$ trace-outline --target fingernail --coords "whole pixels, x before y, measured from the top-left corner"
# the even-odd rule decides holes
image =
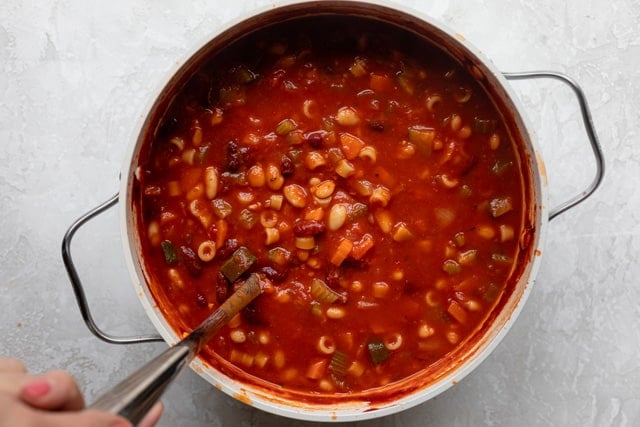
[[[39,380],[27,385],[23,388],[23,392],[27,395],[32,398],[38,398],[43,396],[51,390],[51,386],[49,382],[45,380]]]
[[[125,421],[118,421],[113,424],[112,423],[112,427],[131,427],[131,424]]]

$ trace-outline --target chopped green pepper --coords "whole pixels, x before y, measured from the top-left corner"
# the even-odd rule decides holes
[[[390,355],[388,350],[385,346],[383,342],[378,338],[373,338],[368,342],[367,347],[372,361],[375,366],[387,360]]]
[[[478,117],[474,117],[473,124],[473,132],[481,134],[487,134],[493,132],[496,126],[496,120],[490,119],[482,119]]]
[[[167,240],[161,242],[161,246],[164,256],[166,262],[169,266],[178,262],[178,256],[174,246],[172,242]]]
[[[249,249],[243,246],[235,251],[232,255],[222,266],[220,271],[230,283],[235,282],[241,275],[247,271],[256,260],[255,255],[251,253]]]
[[[232,71],[235,79],[238,83],[242,84],[246,84],[250,83],[254,81],[258,78],[258,75],[248,68],[242,65],[240,65]]]

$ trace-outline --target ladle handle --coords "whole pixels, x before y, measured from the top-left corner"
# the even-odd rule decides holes
[[[128,377],[98,399],[88,408],[114,413],[124,417],[131,421],[134,425],[141,421],[144,416],[160,398],[166,389],[195,356],[202,346],[206,344],[217,331],[261,293],[260,281],[256,274],[251,274],[247,280],[194,330],[180,342],[165,351]]]
[[[88,408],[117,414],[127,419],[136,426],[159,399],[167,388],[193,358],[195,346],[190,342],[183,342],[166,350],[99,398]]]

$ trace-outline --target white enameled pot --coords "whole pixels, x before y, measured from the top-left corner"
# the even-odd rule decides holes
[[[146,273],[137,229],[139,217],[135,209],[134,196],[135,174],[141,156],[154,137],[158,124],[171,101],[187,79],[211,56],[231,43],[262,27],[297,18],[332,14],[357,16],[408,30],[447,53],[463,65],[480,83],[500,112],[511,136],[517,145],[522,173],[526,175],[524,192],[530,201],[524,220],[529,240],[528,249],[523,251],[525,266],[514,291],[504,295],[490,321],[467,346],[434,376],[412,378],[392,386],[394,398],[380,402],[369,401],[361,396],[353,400],[327,404],[317,404],[297,399],[295,395],[272,388],[265,388],[228,377],[198,358],[190,365],[199,375],[226,394],[268,412],[292,418],[319,421],[342,421],[370,419],[394,413],[421,403],[441,393],[462,379],[490,354],[516,320],[532,288],[539,266],[549,220],[585,199],[598,187],[603,173],[602,156],[582,93],[572,80],[558,73],[548,72],[503,74],[462,36],[427,16],[387,2],[325,1],[281,2],[250,14],[216,31],[202,43],[197,46],[169,71],[157,92],[152,94],[148,108],[136,127],[135,134],[125,155],[119,195],[98,209],[111,206],[120,199],[121,234],[126,261],[138,296],[147,314],[164,340],[171,345],[180,339],[156,304],[147,284],[150,276]],[[534,134],[524,118],[523,110],[506,79],[553,77],[571,85],[579,100],[588,136],[597,161],[596,177],[589,188],[555,209],[548,209],[545,170],[537,149]],[[77,289],[79,282],[71,261],[64,258],[87,324],[97,336],[111,342],[136,342],[137,338],[119,340],[101,332],[92,320],[82,292]]]

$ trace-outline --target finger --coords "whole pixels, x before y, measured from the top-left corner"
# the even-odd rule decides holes
[[[32,374],[23,372],[0,372],[0,394],[8,395],[14,398],[18,398],[21,390],[25,385],[36,380],[38,377]]]
[[[149,411],[143,418],[137,426],[138,427],[154,427],[160,419],[163,412],[164,407],[162,402],[157,402]]]
[[[14,358],[0,358],[0,373],[6,372],[25,373],[27,372],[23,362],[18,359]]]
[[[19,398],[28,404],[39,409],[72,411],[79,410],[84,408],[84,400],[76,382],[71,375],[63,371],[57,370],[46,373],[23,385],[20,391]]]
[[[51,412],[41,411],[30,407],[23,403],[7,395],[0,395],[0,426],[43,427],[69,427],[73,426],[92,427],[132,427],[130,423],[118,416],[104,412],[92,411],[56,412]]]
[[[71,426],[94,427],[132,427],[132,425],[125,419],[113,414],[91,410],[70,412],[62,412],[50,413],[37,411],[31,414],[34,420],[32,425],[40,427],[67,427]]]

